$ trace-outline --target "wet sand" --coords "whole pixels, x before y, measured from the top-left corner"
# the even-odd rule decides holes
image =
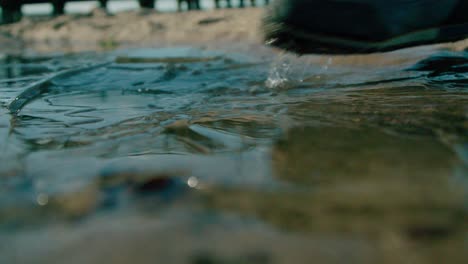
[[[224,48],[235,49],[237,45],[247,50],[250,44],[258,45],[263,43],[263,37],[261,29],[261,23],[265,8],[254,8],[210,10],[176,13],[162,13],[151,10],[139,10],[123,12],[115,14],[107,14],[104,10],[97,8],[87,15],[68,14],[59,17],[37,18],[25,17],[18,23],[0,26],[0,53],[20,53],[26,50],[38,52],[74,52],[94,50],[98,51],[130,47],[164,47],[178,45],[186,45],[211,48]],[[453,50],[462,50],[468,46],[468,40],[439,45],[442,48],[447,48]]]
[[[233,46],[240,42],[244,45],[248,43],[260,43],[262,39],[260,28],[261,19],[264,8],[248,8],[244,9],[230,9],[186,12],[182,13],[160,13],[149,10],[139,10],[119,13],[115,15],[106,14],[102,9],[95,9],[90,15],[66,15],[41,21],[26,17],[17,24],[0,26],[0,43],[11,43],[2,47],[3,52],[7,49],[14,51],[21,47],[31,48],[38,52],[65,51],[102,50],[130,46],[154,47],[186,44],[210,46],[222,46],[226,44]]]

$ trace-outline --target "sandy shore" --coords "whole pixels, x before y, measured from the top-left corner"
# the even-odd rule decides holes
[[[100,50],[126,46],[163,46],[179,44],[206,45],[216,42],[216,46],[228,43],[234,46],[237,42],[250,43],[261,43],[260,23],[264,8],[248,8],[246,9],[231,9],[187,12],[183,13],[160,13],[148,10],[124,12],[114,15],[106,14],[102,9],[95,9],[90,15],[68,15],[37,21],[37,19],[25,18],[17,24],[0,26],[0,43],[2,43],[1,52],[11,52],[26,47],[42,52],[62,50],[63,51]]]
[[[272,49],[264,49],[261,22],[264,15],[264,8],[254,8],[211,10],[180,13],[162,13],[151,10],[139,10],[123,12],[112,15],[99,8],[95,9],[88,15],[65,15],[53,18],[37,18],[25,17],[18,23],[0,26],[0,54],[57,53],[63,53],[86,51],[101,51],[131,48],[156,48],[180,45],[221,50],[229,52],[256,53],[265,53],[271,55]],[[468,47],[468,39],[462,41],[405,49],[394,52],[381,54],[338,56],[334,59],[334,64],[370,65],[399,64],[409,61],[410,64],[441,50],[462,51]]]

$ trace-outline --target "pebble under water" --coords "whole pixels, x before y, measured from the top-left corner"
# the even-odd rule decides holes
[[[123,50],[105,53],[7,56],[0,57],[0,263],[312,263],[421,263],[464,263],[467,259],[468,165],[468,52],[418,48],[399,52],[358,57],[296,56],[276,53],[262,46],[255,51],[235,53],[183,47],[162,49]]]

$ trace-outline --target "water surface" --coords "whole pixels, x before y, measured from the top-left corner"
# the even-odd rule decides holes
[[[165,49],[126,50],[100,54],[93,53],[3,56],[0,65],[0,262],[13,263],[154,263],[155,258],[165,263],[310,263],[311,258],[320,263],[442,263],[462,263],[466,260],[467,230],[468,120],[467,53],[422,48],[364,57],[298,57],[288,54],[279,54],[261,47],[239,53],[178,47]]]

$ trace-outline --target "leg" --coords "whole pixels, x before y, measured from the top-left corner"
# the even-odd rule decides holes
[[[21,20],[22,15],[21,10],[21,5],[19,4],[5,4],[1,6],[2,8],[2,23],[6,23],[5,24],[9,23],[13,23],[18,21]]]
[[[52,2],[53,6],[53,15],[55,16],[62,15],[64,14],[65,0],[56,0]]]
[[[177,11],[180,12],[182,11],[182,1],[184,0],[177,0]]]
[[[200,9],[199,0],[189,0],[190,2],[190,10],[198,10]]]
[[[239,0],[239,7],[241,8],[245,7],[244,0]]]
[[[155,4],[154,0],[139,0],[140,7],[143,8],[148,8],[153,9],[155,6]]]
[[[256,6],[256,1],[254,0],[249,1],[251,2],[251,6]]]
[[[108,0],[99,0],[100,7],[106,9],[107,8],[107,4]]]
[[[219,1],[221,0],[214,0],[215,4],[215,8],[218,9],[220,8],[220,4]]]
[[[232,8],[232,5],[231,0],[226,0],[227,4],[227,8]]]

